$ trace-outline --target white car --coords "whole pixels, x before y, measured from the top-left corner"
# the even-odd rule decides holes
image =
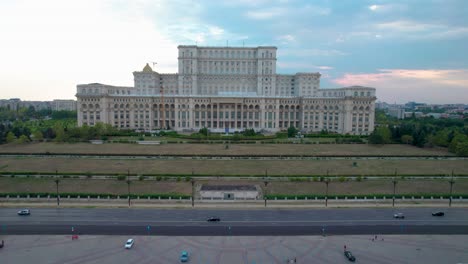
[[[394,218],[399,219],[404,219],[405,217],[403,213],[395,213],[394,216]]]
[[[19,215],[30,215],[30,210],[28,209],[23,209],[19,211],[16,213]]]
[[[125,244],[125,249],[131,249],[133,247],[134,243],[134,239],[128,239],[126,243]]]

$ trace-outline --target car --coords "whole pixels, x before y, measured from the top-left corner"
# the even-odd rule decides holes
[[[134,239],[128,239],[125,244],[125,249],[131,249],[133,246],[135,242],[134,243]]]
[[[182,251],[180,257],[180,261],[183,262],[188,262],[189,258],[189,255],[187,251]]]
[[[403,213],[395,213],[393,217],[397,219],[404,219],[405,217]]]
[[[356,258],[354,257],[350,251],[344,251],[344,255],[349,261],[354,262],[355,262]]]
[[[28,209],[23,209],[19,211],[16,213],[19,215],[30,215],[30,210]]]
[[[444,212],[440,211],[435,211],[437,212],[432,212],[432,216],[443,216],[446,214]]]
[[[208,220],[206,221],[211,222],[219,222],[220,220],[220,218],[219,217],[215,217],[213,216],[206,219]]]

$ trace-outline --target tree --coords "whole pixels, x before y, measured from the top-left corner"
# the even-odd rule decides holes
[[[21,135],[18,140],[17,142],[21,144],[26,143],[30,141],[28,137],[25,135]]]
[[[33,132],[32,136],[35,141],[43,141],[44,137],[43,139],[43,135],[41,131],[37,130],[38,131]]]
[[[449,151],[453,153],[456,153],[458,144],[465,142],[468,142],[468,136],[465,135],[458,132],[455,132],[455,135],[449,146]]]
[[[401,142],[407,144],[412,144],[413,140],[413,137],[410,135],[402,135],[401,138]]]
[[[199,130],[199,134],[201,134],[205,136],[208,136],[209,130],[205,127],[203,127],[203,128]]]
[[[255,136],[256,134],[255,130],[253,129],[246,129],[241,133],[245,136]]]
[[[288,137],[295,137],[298,132],[298,131],[294,126],[290,126],[287,131],[288,135]]]
[[[461,142],[457,144],[455,151],[456,155],[459,156],[468,157],[468,141],[464,141],[466,142]]]
[[[55,141],[60,142],[64,142],[66,141],[68,137],[66,135],[64,127],[60,123],[56,123],[54,126],[53,130],[56,136],[55,137]]]
[[[449,143],[449,136],[450,132],[448,129],[444,129],[444,130],[439,131],[435,134],[430,136],[429,138],[429,142],[434,145],[437,146],[448,147]]]
[[[374,144],[387,144],[391,142],[391,133],[389,128],[385,126],[378,126],[380,127],[376,127],[369,137],[369,143]]]
[[[6,139],[7,143],[11,143],[15,141],[16,140],[16,136],[12,133],[14,132],[9,131],[6,137]]]

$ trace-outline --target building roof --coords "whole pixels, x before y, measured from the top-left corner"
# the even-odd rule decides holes
[[[201,189],[201,191],[257,191],[257,188],[253,185],[203,185]]]
[[[152,68],[150,67],[148,63],[147,63],[143,69],[142,71],[145,72],[153,72]]]

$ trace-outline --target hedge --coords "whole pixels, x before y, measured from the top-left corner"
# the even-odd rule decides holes
[[[296,175],[286,175],[270,174],[270,171],[267,177],[272,178],[284,177],[294,181],[305,181],[312,180],[313,177],[321,177],[328,178],[331,180],[338,180],[340,176],[344,176],[348,180],[353,180],[349,178],[355,177],[353,178],[361,177],[361,179],[365,179],[365,177],[395,177],[395,174],[366,174],[350,175],[340,175],[332,176],[324,174]],[[179,177],[184,177],[188,176],[193,177],[254,177],[264,178],[265,174],[238,174],[218,175],[197,173],[193,174],[189,173],[174,174],[168,173],[131,173],[130,176],[146,176],[150,177],[155,176]],[[110,173],[94,172],[59,172],[57,176],[109,176],[117,178],[119,176],[123,174],[127,175],[125,171],[119,173],[109,172]],[[0,171],[0,175],[13,176],[19,175],[42,176],[54,176],[56,175],[55,171],[47,172],[34,172],[28,171],[18,172]],[[428,174],[424,175],[416,174],[398,174],[396,177],[397,180],[402,180],[406,177],[424,178],[425,177],[438,177],[443,178],[450,177],[452,174],[439,174]],[[454,177],[461,177],[468,176],[468,174],[456,174],[455,172]],[[198,157],[194,156],[195,160]]]
[[[112,199],[116,199],[118,197],[127,199],[129,195],[125,194],[117,195],[118,194],[98,193],[59,193],[60,198],[66,198],[70,195],[70,198],[76,198],[80,195],[80,198],[87,198],[88,196],[91,198],[97,198],[98,196],[103,199],[105,199],[108,197]],[[138,196],[141,199],[147,199],[148,197],[152,199],[169,199],[170,196],[173,199],[188,199],[192,197],[190,195],[174,193],[165,193],[161,194],[130,194],[130,199],[137,199]],[[51,192],[25,193],[0,193],[0,198],[5,198],[9,195],[10,198],[14,198],[18,196],[21,198],[26,198],[29,194],[30,198],[35,198],[38,196],[45,198],[49,196],[52,198],[56,198],[56,192]]]
[[[318,194],[300,194],[296,195],[290,194],[269,194],[265,195],[268,200],[274,200],[275,198],[279,200],[285,200],[283,199],[294,200],[296,199],[301,200],[307,199],[312,200],[316,198],[320,200],[326,199],[326,195]],[[356,195],[350,194],[348,195],[328,195],[328,199],[331,200],[338,198],[338,199],[343,200],[347,197],[347,199],[354,199],[355,197],[359,199],[374,199],[375,196],[378,199],[383,199],[384,197],[387,199],[392,199],[394,195],[390,194],[371,194],[361,195],[363,194]],[[425,199],[430,199],[432,196],[434,199],[438,199],[442,197],[447,200],[450,196],[450,194],[425,193],[427,194],[396,194],[395,197],[397,199],[401,199],[405,196],[405,199],[411,199],[412,196],[416,199],[420,199],[422,197]],[[468,199],[468,194],[461,194],[455,193],[457,194],[451,194],[452,198],[457,198],[461,197],[464,199]]]

